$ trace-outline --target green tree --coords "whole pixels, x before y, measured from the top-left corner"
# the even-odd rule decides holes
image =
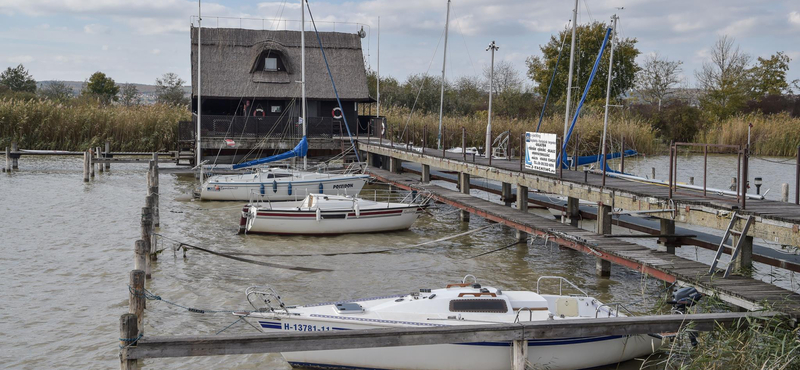
[[[138,105],[142,102],[137,87],[133,84],[127,83],[122,86],[120,93],[120,101],[123,105],[127,106],[131,106]]]
[[[175,105],[188,105],[189,102],[183,91],[183,84],[186,82],[177,76],[179,75],[169,72],[171,73],[166,73],[160,78],[156,79],[156,90],[157,100],[159,103]]]
[[[526,61],[528,69],[527,74],[530,79],[539,84],[536,88],[539,95],[545,96],[552,77],[561,44],[562,37],[566,37],[561,61],[558,66],[550,95],[550,102],[557,102],[563,106],[566,95],[571,37],[571,30],[565,30],[556,35],[552,35],[548,43],[540,47],[543,56],[529,56]],[[590,24],[578,26],[576,32],[575,70],[573,72],[573,87],[579,87],[572,94],[574,100],[579,100],[591,73],[591,70],[600,49],[608,27],[605,23],[595,22]],[[611,89],[611,98],[618,98],[634,86],[635,76],[639,69],[634,59],[641,53],[635,46],[637,39],[624,38],[618,39],[614,56],[613,74]],[[604,104],[606,93],[606,83],[608,76],[609,45],[607,45],[588,95],[587,99],[589,103],[597,103]]]
[[[786,73],[789,68],[790,57],[779,51],[768,59],[757,57],[758,64],[749,70],[752,75],[753,82],[753,93],[759,98],[769,95],[776,95],[791,94],[792,92],[786,78]]]
[[[18,66],[14,68],[8,67],[4,72],[0,73],[0,84],[7,86],[11,91],[20,92],[27,92],[34,93],[36,90],[36,82],[21,63]]]
[[[112,78],[108,77],[103,72],[94,72],[89,79],[86,84],[82,93],[88,95],[95,97],[100,100],[101,103],[106,104],[118,100],[119,87]]]
[[[42,97],[49,100],[62,103],[66,102],[70,100],[75,96],[73,88],[62,81],[52,81],[42,86],[37,93]]]
[[[704,110],[719,118],[725,118],[745,107],[747,101],[751,95],[751,88],[752,82],[749,68],[750,56],[739,49],[734,43],[734,39],[722,35],[711,49],[711,61],[703,63],[702,69],[695,73],[698,86],[701,90],[700,102]]]

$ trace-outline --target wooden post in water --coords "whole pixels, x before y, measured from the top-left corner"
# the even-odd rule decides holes
[[[459,178],[460,192],[469,195],[470,193],[470,174],[461,172],[459,174]],[[461,221],[469,222],[470,217],[470,213],[465,210],[460,210]]]
[[[658,240],[657,250],[671,254],[675,254],[676,243],[668,238],[660,238],[659,242]],[[660,221],[660,233],[663,235],[675,235],[675,221],[670,219],[665,219],[661,218]]]
[[[150,256],[153,261],[157,260],[157,253],[156,255],[157,246],[155,233],[154,226],[154,208],[155,195],[149,195],[144,199],[146,200],[145,207],[150,210],[150,227],[149,231],[150,239]]]
[[[512,343],[512,370],[526,370],[526,365],[528,354],[528,340],[513,340]]]
[[[606,235],[611,234],[612,230],[611,207],[600,202],[598,205],[597,218],[597,233],[599,234]],[[596,271],[598,275],[602,277],[609,277],[611,270],[611,262],[600,258],[596,256]]]
[[[110,141],[106,140],[105,144],[105,148],[104,156],[106,159],[110,158]],[[104,165],[106,171],[110,170],[110,163],[106,162]]]
[[[16,156],[12,158],[12,164],[11,169],[14,170],[18,170],[19,168],[19,158],[20,157]],[[17,142],[12,142],[11,145],[11,152],[17,154],[18,154],[19,150]]]
[[[88,151],[88,156],[90,171],[90,177],[93,178],[95,177],[95,171],[93,157],[93,150],[91,147]]]
[[[570,225],[577,227],[580,219],[579,199],[574,197],[568,197],[567,208],[566,214],[570,220]]]
[[[89,182],[89,162],[89,152],[87,151],[85,152],[84,153],[83,174],[83,181],[85,182]]]
[[[148,254],[152,256],[154,252],[152,244],[152,208],[147,206],[142,208],[141,229],[141,240],[145,243],[146,249]],[[151,258],[148,258],[148,266],[152,265],[150,264]],[[148,268],[147,275],[151,275]]]
[[[132,346],[136,346],[135,341],[138,337],[139,331],[137,324],[137,315],[130,313],[121,315],[120,320],[120,342],[119,344],[120,348]],[[120,355],[120,370],[131,370],[135,369],[137,360],[124,359]]]
[[[153,153],[153,161],[152,174],[151,172],[152,179],[150,191],[150,194],[154,196],[154,211],[153,215],[154,219],[154,227],[160,227],[160,212],[159,210],[160,206],[159,183],[159,170],[158,153]]]
[[[145,276],[147,279],[151,278],[151,274],[149,265],[149,261],[148,257],[149,251],[146,244],[143,240],[137,240],[135,243],[135,251],[134,270],[141,270],[145,272]]]
[[[137,336],[143,333],[143,318],[146,299],[144,295],[145,283],[145,272],[137,269],[130,272],[129,291],[129,313],[135,314],[137,317],[137,325],[138,331]]]
[[[781,186],[781,201],[784,202],[789,202],[789,184],[787,183],[783,183]]]
[[[528,213],[528,186],[523,186],[518,183],[516,186],[517,196],[516,201],[517,209],[522,212]],[[517,230],[516,233],[517,240],[522,241],[527,239],[527,233],[519,230]]]

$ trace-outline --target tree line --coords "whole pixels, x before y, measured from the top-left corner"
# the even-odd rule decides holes
[[[9,67],[0,74],[0,98],[9,97],[28,100],[37,98],[44,99],[59,103],[84,102],[95,102],[102,105],[117,104],[128,106],[134,106],[142,103],[141,95],[136,85],[128,83],[118,84],[109,76],[102,72],[95,72],[85,81],[80,91],[76,92],[73,88],[62,81],[53,81],[39,88],[35,80],[21,63],[15,68]],[[156,79],[156,102],[162,104],[188,106],[190,100],[185,97],[182,88],[185,83],[176,73],[166,73],[161,77]]]
[[[800,90],[800,82],[787,80],[790,58],[781,50],[767,58],[754,58],[740,49],[733,38],[722,35],[711,47],[708,57],[701,69],[694,71],[695,85],[690,87],[682,71],[683,62],[655,53],[644,55],[639,64],[635,61],[641,53],[636,46],[637,38],[623,38],[616,40],[610,94],[613,114],[630,114],[642,118],[651,125],[662,139],[688,141],[710,125],[735,115],[756,112],[767,114],[783,113],[800,118],[800,98],[794,93]],[[513,119],[537,119],[541,113],[546,116],[563,115],[566,109],[566,97],[572,30],[565,30],[551,36],[547,43],[540,46],[541,55],[527,57],[525,76],[505,60],[494,65],[493,114]],[[426,113],[438,113],[441,78],[415,73],[402,82],[392,77],[380,77],[380,104],[403,107]],[[466,115],[485,115],[488,105],[489,72],[487,67],[481,75],[461,77],[445,83],[444,114],[453,116]],[[609,25],[600,22],[577,26],[571,110],[574,114]],[[609,68],[609,48],[603,54],[593,83],[588,92],[584,112],[590,112],[604,109]],[[368,71],[369,94],[375,98],[377,77],[373,71]],[[550,89],[546,110],[541,111]]]

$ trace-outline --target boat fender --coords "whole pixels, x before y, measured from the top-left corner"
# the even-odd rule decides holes
[[[245,232],[250,230],[252,227],[255,220],[257,216],[257,207],[253,206],[251,206],[248,210],[248,215],[246,223],[246,227]]]
[[[318,187],[320,195],[324,193],[323,184],[320,182]]]
[[[356,218],[359,218],[360,216],[360,210],[359,203],[357,202],[355,202],[354,206],[354,210]]]
[[[339,107],[335,107],[332,111],[332,117],[335,119],[341,119],[342,117],[342,111]]]
[[[317,208],[316,211],[316,221],[319,222],[321,221],[321,212],[320,208]]]
[[[430,294],[432,295],[428,296],[428,299],[432,299],[436,297],[436,294]]]
[[[261,195],[265,195],[265,187],[263,183],[260,186],[260,193]]]
[[[292,184],[290,181],[288,184],[288,195],[292,195]]]
[[[275,194],[277,191],[277,184],[276,180],[273,180],[273,185],[272,183],[273,191]]]

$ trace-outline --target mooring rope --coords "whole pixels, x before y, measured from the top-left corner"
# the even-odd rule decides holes
[[[148,300],[159,301],[166,303],[173,306],[178,307],[193,313],[205,314],[208,313],[230,313],[234,311],[240,312],[244,312],[248,313],[251,311],[243,310],[216,310],[200,309],[187,306],[176,303],[162,298],[161,296],[154,294],[148,290],[143,288],[142,290],[134,289],[132,286],[128,285],[130,293],[135,296],[142,297]]]

